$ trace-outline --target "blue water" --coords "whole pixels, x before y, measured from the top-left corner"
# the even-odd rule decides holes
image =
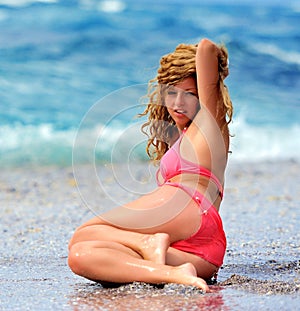
[[[132,0],[122,1],[70,0],[66,1],[0,0],[0,167],[10,167],[32,165],[71,165],[74,142],[77,160],[81,162],[89,161],[90,154],[86,155],[87,151],[93,148],[96,161],[110,160],[113,148],[120,159],[128,157],[128,140],[134,145],[130,150],[137,149],[137,157],[143,159],[144,138],[139,135],[139,125],[127,128],[136,122],[130,117],[141,111],[135,101],[146,91],[145,83],[154,76],[161,56],[171,51],[181,42],[195,43],[204,36],[218,42],[226,42],[230,55],[230,75],[227,82],[235,108],[234,122],[230,130],[235,136],[232,140],[233,159],[257,161],[276,158],[289,159],[300,157],[300,7],[299,1],[269,1],[265,2],[211,1],[188,1],[184,2],[167,0],[161,1]],[[116,148],[116,141],[120,142]]]

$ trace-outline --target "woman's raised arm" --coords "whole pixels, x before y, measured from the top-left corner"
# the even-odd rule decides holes
[[[227,54],[224,49],[219,47],[214,43],[207,39],[202,39],[197,46],[195,63],[196,61],[197,86],[200,104],[200,109],[189,127],[185,136],[189,137],[190,143],[182,141],[181,150],[182,155],[193,162],[198,163],[209,169],[222,181],[227,160],[227,155],[229,147],[229,134],[226,119],[226,112],[224,103],[224,99],[221,88],[224,85],[222,80],[228,75],[227,60]],[[194,150],[194,157],[192,154],[191,150]]]
[[[196,54],[196,61],[197,83],[200,105],[205,107],[212,115],[219,122],[224,120],[218,120],[218,105],[221,98],[220,90],[219,85],[219,56],[221,52],[220,48],[215,44],[211,41],[207,39],[204,39],[199,42]]]

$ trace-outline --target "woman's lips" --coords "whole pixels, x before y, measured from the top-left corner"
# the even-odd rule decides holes
[[[185,116],[187,112],[184,110],[179,109],[175,109],[174,112],[176,115]]]

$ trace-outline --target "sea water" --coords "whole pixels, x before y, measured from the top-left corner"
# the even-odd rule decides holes
[[[137,158],[142,161],[147,159],[144,149],[146,138],[140,135],[140,126],[143,120],[133,117],[144,109],[138,100],[147,92],[147,81],[155,76],[160,57],[170,52],[180,43],[196,43],[203,37],[226,44],[230,55],[230,75],[226,80],[234,106],[234,120],[231,126],[233,159],[252,161],[275,159],[299,159],[300,151],[300,5],[298,1],[184,1],[166,0],[162,1],[130,0],[126,1],[74,0],[0,0],[0,167],[11,167],[37,165],[71,165],[74,148],[77,162],[84,163],[90,161],[90,151],[99,163],[112,160],[112,149],[119,160],[127,160],[135,149]],[[128,141],[133,145],[128,150]]]

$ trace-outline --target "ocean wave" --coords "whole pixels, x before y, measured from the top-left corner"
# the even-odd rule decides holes
[[[13,7],[25,7],[35,3],[56,3],[59,1],[57,0],[0,0],[0,5],[10,6]]]
[[[207,36],[216,42],[224,41],[229,48],[231,73],[227,80],[237,116],[233,122],[232,158],[257,160],[278,157],[286,158],[299,157],[299,73],[300,55],[298,49],[297,14],[286,1],[279,6],[274,5],[260,9],[253,3],[246,7],[240,3],[228,6],[228,2],[219,0],[223,5],[214,5],[218,0],[206,1],[207,5],[200,5],[194,0],[183,6],[179,17],[177,2],[171,0],[150,2],[140,1],[72,0],[68,1],[50,0],[0,0],[0,19],[3,39],[1,44],[0,81],[1,105],[0,121],[0,166],[34,164],[43,165],[52,164],[71,165],[74,139],[78,138],[76,144],[78,159],[84,162],[94,158],[98,161],[120,161],[135,158],[146,159],[143,139],[139,135],[139,129],[128,129],[127,124],[136,111],[129,110],[147,90],[147,85],[136,92],[131,86],[148,81],[155,75],[160,56],[171,50],[180,42],[196,42],[200,37]],[[97,110],[89,114],[91,124],[78,135],[77,128],[86,111],[98,100]],[[102,130],[101,122],[109,131],[105,134]],[[132,145],[126,144],[127,139],[132,140]],[[243,14],[247,8],[247,19]],[[206,16],[211,16],[208,23]]]
[[[84,9],[89,10],[97,10],[106,13],[119,13],[125,10],[126,6],[126,2],[125,2],[118,0],[105,0],[101,1],[95,0],[79,0],[79,6]]]
[[[0,167],[9,167],[29,165],[53,165],[68,166],[72,165],[72,157],[75,164],[87,164],[96,163],[119,162],[145,161],[148,159],[145,152],[146,136],[140,132],[140,123],[131,126],[117,125],[107,127],[102,125],[78,131],[74,128],[66,130],[57,130],[50,124],[45,124],[34,126],[29,125],[5,126],[0,127]],[[276,159],[288,160],[293,159],[300,159],[300,124],[295,124],[289,127],[266,127],[249,125],[241,118],[236,120],[231,127],[231,131],[234,136],[231,140],[231,152],[230,159],[241,161],[262,161]]]
[[[250,125],[241,117],[235,120],[231,127],[231,131],[233,135],[231,141],[232,159],[242,161],[260,161],[276,159],[288,160],[293,159],[300,159],[300,124],[294,124],[289,126],[279,127],[275,127],[274,125],[260,126]]]
[[[277,46],[273,44],[269,44],[260,42],[261,43],[257,43],[253,44],[253,49],[257,51],[258,53],[272,56],[281,61],[286,63],[300,65],[300,53],[295,51],[289,51],[282,49]]]
[[[4,125],[0,127],[0,167],[9,167],[31,165],[37,165],[41,166],[46,165],[71,165],[71,159],[73,142],[76,132],[73,128],[67,131],[55,130],[51,124],[31,125],[21,125]]]

